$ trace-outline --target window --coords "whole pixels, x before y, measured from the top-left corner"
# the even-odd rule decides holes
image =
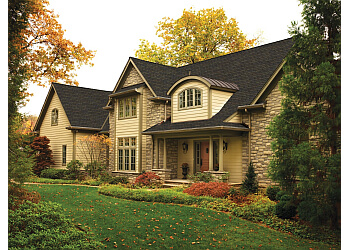
[[[121,99],[118,101],[119,119],[128,118],[132,118],[137,116],[137,112],[136,97],[129,97]]]
[[[56,108],[52,110],[51,117],[51,126],[59,125],[58,124],[58,108],[57,110]]]
[[[202,106],[202,92],[200,89],[192,88],[191,89],[187,89],[183,91],[179,94],[179,109],[195,107],[199,107]]]
[[[118,138],[118,170],[124,170],[129,171],[127,170],[135,171],[136,169],[136,140],[135,136],[130,138],[126,137],[124,138]]]
[[[62,145],[62,166],[65,166],[66,164],[67,149],[67,146],[66,145]]]

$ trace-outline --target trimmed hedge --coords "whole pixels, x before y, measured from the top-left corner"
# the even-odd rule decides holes
[[[9,249],[16,249],[20,248],[33,249],[103,249],[104,245],[96,240],[89,234],[77,229],[70,220],[66,218],[62,212],[62,208],[59,204],[42,202],[38,204],[26,201],[17,210],[9,210],[9,222],[8,226],[9,230],[8,239],[8,243]]]
[[[194,196],[190,195],[171,189],[164,189],[154,190],[150,191],[146,189],[132,189],[114,185],[108,185],[99,187],[99,193],[106,195],[111,196],[118,198],[133,200],[137,201],[158,202],[168,203],[185,204],[190,205],[199,204],[202,202],[209,202],[218,200],[220,199],[206,196]]]
[[[68,174],[68,170],[64,169],[56,169],[50,168],[52,169],[46,169],[41,171],[40,177],[43,178],[58,179],[62,179]]]

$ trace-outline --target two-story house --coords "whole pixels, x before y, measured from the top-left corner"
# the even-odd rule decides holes
[[[229,172],[229,182],[241,183],[250,161],[254,164],[261,185],[268,185],[267,168],[271,151],[270,145],[271,140],[266,133],[266,128],[274,116],[279,112],[282,97],[277,84],[281,78],[284,59],[293,44],[292,38],[276,42],[177,68],[149,62],[133,58],[129,59],[104,109],[109,111],[109,134],[113,144],[110,150],[110,168],[113,173],[119,175],[137,176],[142,171],[153,171],[166,179],[182,178],[182,164],[187,163],[191,174],[201,171],[208,171],[218,176]]]

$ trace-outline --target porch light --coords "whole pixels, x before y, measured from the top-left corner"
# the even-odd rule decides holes
[[[188,145],[185,141],[182,145],[183,149],[183,153],[186,154],[188,150]]]
[[[223,141],[223,151],[226,152],[228,147],[228,143],[225,141]]]

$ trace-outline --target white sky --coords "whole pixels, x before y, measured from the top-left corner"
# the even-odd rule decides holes
[[[164,16],[176,19],[182,15],[183,10],[192,7],[197,11],[206,8],[217,8],[221,7],[225,10],[227,18],[236,18],[239,28],[251,39],[260,32],[263,32],[263,44],[278,41],[289,37],[288,30],[292,21],[300,22],[302,8],[297,0],[220,0],[178,0],[174,1],[158,0],[130,0],[126,1],[108,0],[97,1],[79,0],[50,0],[49,8],[54,10],[60,16],[58,20],[66,31],[65,37],[75,43],[81,42],[86,49],[98,51],[93,59],[94,67],[83,66],[77,73],[78,86],[112,91],[119,78],[129,57],[134,57],[141,39],[146,39],[152,42],[161,42],[155,33],[157,24]],[[31,85],[28,91],[34,94],[28,104],[19,112],[30,114],[39,115],[49,89]]]

